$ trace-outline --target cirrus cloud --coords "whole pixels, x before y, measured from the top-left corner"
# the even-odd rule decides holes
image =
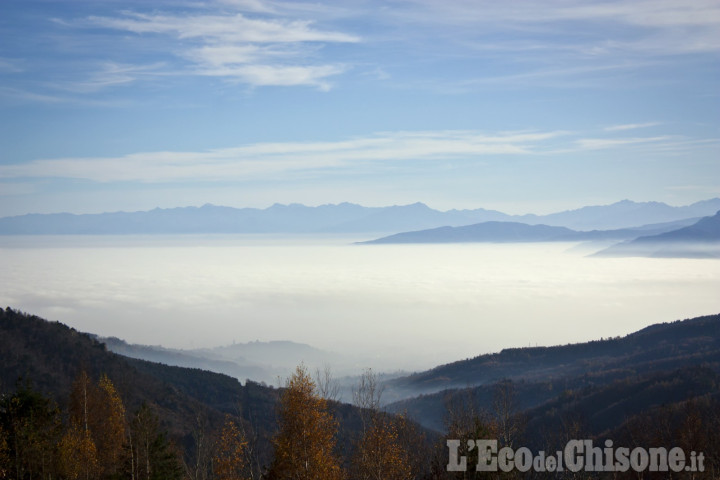
[[[388,132],[369,137],[331,142],[288,142],[252,144],[238,147],[197,152],[143,152],[118,157],[66,158],[36,160],[22,164],[0,165],[0,178],[69,178],[103,182],[125,181],[144,182],[202,181],[242,180],[254,179],[309,170],[338,169],[367,164],[405,161],[442,160],[457,158],[473,158],[494,155],[514,155],[540,153],[545,147],[544,142],[565,134],[562,132],[519,132],[488,134],[470,131]]]

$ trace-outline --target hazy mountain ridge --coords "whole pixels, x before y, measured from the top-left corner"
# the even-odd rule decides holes
[[[486,209],[438,211],[420,203],[402,206],[368,207],[350,203],[330,204],[313,207],[296,204],[285,205],[277,204],[264,209],[223,207],[207,204],[201,207],[182,207],[133,212],[119,212],[77,215],[68,213],[44,214],[31,214],[0,218],[0,234],[11,235],[74,234],[168,234],[191,233],[390,233],[406,230],[419,230],[447,226],[462,226],[491,221],[507,221],[565,227],[573,229],[592,230],[622,229],[712,215],[720,209],[720,197],[677,208],[658,202],[634,202],[626,200],[609,205],[588,207],[545,215],[511,215]]]
[[[277,383],[278,378],[285,378],[293,372],[296,366],[302,363],[312,372],[318,369],[323,369],[325,365],[332,365],[333,371],[338,377],[359,371],[356,359],[318,349],[309,345],[288,341],[280,341],[236,343],[212,348],[174,349],[157,346],[130,344],[120,339],[97,337],[97,340],[106,345],[108,350],[124,356],[173,366],[202,369],[231,376],[242,381],[246,379],[271,384]]]
[[[555,227],[547,225],[531,225],[513,222],[487,222],[459,227],[442,227],[431,229],[399,233],[358,244],[372,244],[475,243],[484,242],[492,243],[557,242],[603,242],[624,240],[624,242],[594,253],[598,256],[628,256],[706,258],[720,258],[720,211],[713,216],[696,219],[690,219],[625,229],[607,230],[577,231],[562,227]]]
[[[671,257],[720,258],[720,210],[714,215],[703,218],[692,225],[682,228],[654,235],[642,236],[630,241],[616,245],[596,253],[599,256],[636,256]]]
[[[634,239],[645,233],[667,232],[694,220],[689,219],[660,224],[648,225],[632,228],[609,230],[575,231],[569,228],[539,224],[535,225],[513,222],[485,222],[472,225],[457,227],[441,227],[433,229],[400,233],[365,242],[357,242],[361,244],[431,243],[455,243],[488,242],[501,243],[590,241]]]

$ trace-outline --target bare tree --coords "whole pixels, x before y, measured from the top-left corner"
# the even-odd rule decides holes
[[[378,383],[377,375],[369,368],[363,371],[357,386],[353,388],[353,404],[361,409],[361,418],[363,426],[363,435],[365,434],[373,415],[380,410],[381,399],[384,387]]]
[[[523,429],[523,420],[518,414],[516,395],[514,384],[511,380],[502,380],[493,387],[493,408],[497,424],[497,428],[500,442],[503,446],[514,447]]]
[[[340,386],[336,379],[333,377],[331,368],[329,364],[325,364],[322,370],[317,367],[315,377],[316,389],[319,395],[326,400],[335,402],[338,401],[340,393]]]

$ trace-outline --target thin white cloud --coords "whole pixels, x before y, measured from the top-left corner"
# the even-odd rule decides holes
[[[389,132],[370,137],[333,142],[281,143],[264,143],[200,152],[152,152],[132,154],[120,157],[68,158],[38,160],[22,164],[0,166],[0,178],[39,178],[52,177],[82,179],[100,182],[129,181],[148,182],[246,180],[271,177],[282,174],[320,169],[335,169],[360,166],[366,163],[379,163],[418,160],[439,160],[457,158],[475,158],[488,155],[512,155],[537,153],[543,150],[544,142],[564,134],[564,132],[514,132],[491,135],[468,131],[440,131],[436,132]]]
[[[657,137],[622,138],[586,138],[576,140],[576,145],[582,149],[594,150],[611,148],[641,144],[647,144],[664,142],[672,138],[668,136],[659,136]]]
[[[210,15],[180,16],[155,14],[155,15],[127,12],[125,16],[116,18],[92,16],[88,19],[90,23],[103,27],[139,33],[171,34],[181,39],[192,38],[201,38],[211,42],[236,43],[284,43],[307,42],[359,42],[358,37],[340,32],[324,31],[313,28],[312,22],[304,20],[270,20],[249,18],[241,14],[227,15]]]
[[[162,75],[161,69],[166,66],[162,63],[158,63],[147,65],[140,65],[122,64],[111,62],[106,62],[100,66],[99,70],[91,74],[88,79],[73,82],[55,83],[52,86],[56,88],[82,93],[95,92],[106,88],[130,85],[141,79],[153,76]]]
[[[20,73],[24,71],[24,68],[20,67],[18,60],[0,57],[0,72],[11,73]]]
[[[331,83],[325,80],[329,77],[342,73],[345,69],[341,66],[333,65],[311,66],[285,66],[263,65],[243,65],[239,66],[228,66],[212,69],[202,69],[202,75],[232,78],[247,84],[259,86],[313,86],[323,91],[328,91],[331,87]]]
[[[512,2],[485,2],[481,4],[464,0],[449,0],[442,2],[431,0],[408,0],[402,3],[395,3],[389,13],[397,24],[415,28],[425,26],[437,28],[441,34],[449,28],[453,28],[454,38],[480,38],[485,48],[514,50],[524,34],[544,49],[555,47],[559,53],[567,50],[567,35],[572,35],[575,50],[596,57],[600,55],[617,58],[621,55],[642,54],[657,56],[692,53],[711,53],[720,51],[720,4],[715,0],[696,0],[689,2],[682,0],[601,0],[553,0],[541,2],[530,0],[520,0]],[[612,37],[608,38],[608,26],[612,26]],[[507,38],[501,34],[511,33]]]
[[[659,122],[645,122],[647,123],[624,124],[609,126],[604,128],[605,131],[624,131],[637,129],[646,128],[657,126],[662,124]]]
[[[361,41],[358,37],[346,33],[316,28],[313,22],[308,20],[290,20],[282,18],[251,18],[241,13],[218,15],[172,15],[127,12],[121,17],[89,17],[89,24],[106,28],[131,32],[144,35],[152,34],[170,36],[178,41],[178,49],[175,54],[192,62],[195,66],[191,71],[198,75],[222,77],[255,86],[313,86],[326,91],[332,86],[326,78],[345,72],[346,66],[319,62],[310,55],[314,52],[306,44],[355,43]],[[250,6],[253,11],[272,11],[259,2],[238,2],[243,6]],[[130,76],[116,76],[112,80],[122,80]]]
[[[14,102],[23,101],[51,104],[67,103],[72,101],[72,99],[54,95],[50,95],[42,93],[33,92],[26,89],[15,88],[11,87],[4,87],[0,86],[0,97]]]

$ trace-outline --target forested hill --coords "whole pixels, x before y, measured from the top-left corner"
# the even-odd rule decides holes
[[[531,379],[572,374],[580,374],[595,370],[649,366],[656,362],[665,365],[682,366],[684,359],[720,355],[720,314],[666,323],[656,324],[626,336],[575,344],[545,347],[513,348],[439,366],[427,371],[392,380],[387,386],[397,391],[403,391],[406,397],[412,392],[417,394],[453,388],[484,384],[507,378],[518,378]]]
[[[249,382],[245,387],[236,379],[228,376],[195,369],[173,367],[127,358],[107,351],[105,345],[92,338],[89,334],[79,332],[65,325],[6,308],[0,311],[0,392],[7,392],[14,389],[18,380],[30,383],[33,388],[54,400],[62,407],[67,404],[73,382],[83,369],[92,378],[97,379],[103,374],[108,376],[121,394],[128,411],[135,411],[144,402],[152,405],[163,423],[177,437],[191,436],[199,415],[207,419],[211,426],[220,426],[225,413],[236,414],[238,402],[242,399],[246,413],[261,419],[265,429],[273,428],[274,410],[278,390]]]
[[[220,475],[213,462],[223,460],[227,448],[242,448],[232,451],[246,478],[257,478],[268,469],[279,468],[274,442],[293,428],[294,422],[307,420],[316,427],[319,418],[328,418],[321,448],[330,449],[345,469],[358,457],[358,442],[365,432],[388,427],[402,433],[405,444],[400,445],[398,437],[390,437],[404,451],[421,452],[435,437],[435,433],[422,431],[415,423],[379,411],[375,405],[371,429],[367,410],[333,400],[332,383],[316,383],[301,365],[285,388],[274,388],[248,381],[243,387],[236,378],[197,369],[170,366],[126,357],[110,352],[90,334],[82,333],[62,324],[7,308],[0,311],[0,479],[8,471],[19,472],[17,478],[56,478],[57,471],[64,472],[64,478],[80,478],[72,472],[84,471],[82,478],[130,478],[129,471],[138,471],[141,459],[161,473],[132,476],[139,479],[234,478]],[[423,454],[414,453],[412,464],[403,466],[418,471],[427,468]],[[113,432],[118,432],[116,448],[109,448],[106,439]],[[103,475],[90,474],[95,467],[102,469]],[[149,441],[139,444],[139,435],[146,435]],[[107,452],[117,452],[113,461]],[[117,430],[109,430],[113,424],[118,426]]]
[[[470,403],[476,411],[494,411],[498,390],[507,387],[514,392],[514,412],[523,416],[528,441],[542,442],[545,433],[559,434],[569,423],[576,422],[584,429],[574,434],[595,437],[609,430],[624,435],[628,434],[629,422],[641,422],[645,432],[656,432],[652,423],[658,417],[671,415],[659,408],[664,406],[676,413],[684,410],[687,402],[693,402],[693,408],[707,409],[707,425],[720,423],[720,314],[654,325],[626,336],[563,346],[507,349],[495,354],[485,355],[437,367],[428,371],[389,381],[386,386],[389,392],[403,399],[388,406],[390,411],[405,411],[429,428],[442,428],[453,405]]]

